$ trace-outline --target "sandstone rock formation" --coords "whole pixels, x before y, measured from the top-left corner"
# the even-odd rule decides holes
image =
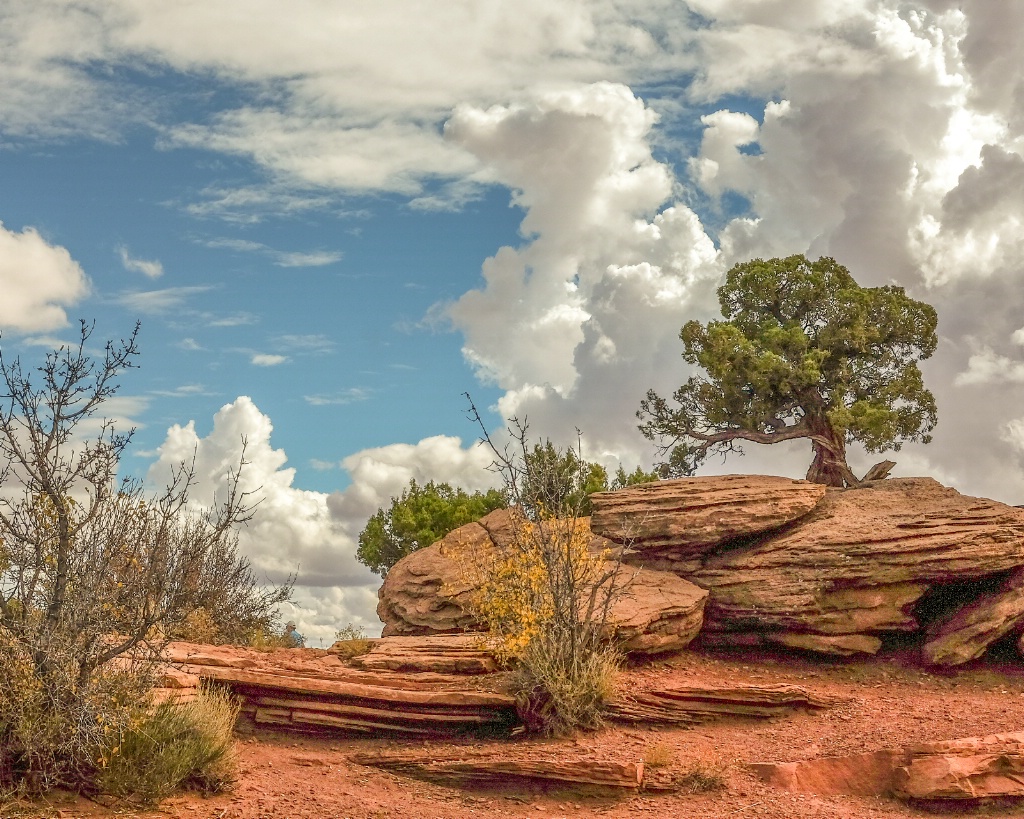
[[[439,542],[410,554],[389,571],[379,592],[378,614],[385,623],[383,636],[446,634],[478,629],[479,625],[465,609],[474,586],[469,579],[478,567],[512,536],[509,510],[496,510],[481,520],[456,529]],[[650,654],[678,650],[689,644],[700,630],[707,592],[672,573],[619,566],[615,581],[617,587],[623,589],[609,613],[609,626],[623,642],[623,650],[629,653]],[[602,551],[615,545],[596,535],[590,544],[593,551]]]
[[[877,632],[912,631],[920,627],[911,608],[931,585],[978,578],[1024,565],[1024,511],[989,500],[967,497],[926,478],[885,480],[860,489],[830,490],[814,510],[792,528],[743,548],[705,557],[703,567],[689,578],[711,592],[705,613],[705,628],[721,641],[740,639],[735,633],[749,633],[756,639],[830,653],[871,653],[878,648]]]
[[[900,797],[921,800],[976,800],[998,797],[1024,797],[1024,731],[917,745],[907,749],[907,758],[904,764],[895,771],[894,793]]]
[[[444,674],[485,674],[497,671],[497,664],[493,655],[486,647],[487,634],[483,633],[468,633],[437,636],[391,637],[374,641],[369,651],[350,660],[351,665],[359,669],[417,673],[430,672]]]
[[[554,786],[571,786],[577,793],[582,785],[587,790],[623,789],[637,790],[644,782],[644,762],[618,762],[593,758],[571,759],[563,755],[521,761],[506,758],[462,753],[458,759],[437,759],[435,753],[414,752],[364,753],[351,755],[350,761],[360,765],[375,767],[449,786],[471,784],[499,787],[504,791],[517,784],[542,784]]]
[[[627,544],[631,553],[630,561],[654,568],[671,567],[678,572],[684,562],[715,550],[727,542],[775,530],[802,517],[815,507],[827,492],[825,486],[781,477],[745,475],[657,481],[612,492],[596,493],[592,496],[593,510],[591,526],[593,532],[615,542]]]
[[[794,685],[775,685],[771,686],[737,686],[732,688],[684,687],[621,693],[605,706],[604,716],[612,722],[653,725],[693,724],[724,716],[775,718],[801,710],[820,710],[836,705],[834,700]]]
[[[984,799],[1024,797],[1024,732],[1017,732],[920,744],[901,749],[887,749],[844,757],[829,757],[789,763],[760,763],[749,766],[765,782],[786,790],[824,795],[889,796],[918,801],[977,803]]]
[[[283,650],[263,653],[238,647],[209,647],[180,643],[170,645],[166,653],[173,667],[186,675],[229,688],[241,700],[241,715],[255,724],[306,732],[333,731],[381,736],[444,736],[482,730],[507,731],[519,725],[514,698],[500,690],[500,683],[490,687],[475,685],[465,676],[423,671],[418,673],[355,669],[330,653],[313,649]],[[465,656],[465,638],[456,637],[450,664],[457,665]],[[440,641],[434,640],[434,654],[445,653]]]
[[[967,497],[928,478],[882,479],[855,489],[837,490],[790,479],[755,476],[726,476],[663,481],[594,496],[593,549],[619,545],[622,562],[639,568],[633,591],[613,616],[634,652],[674,651],[690,642],[703,604],[701,642],[710,646],[771,646],[837,655],[873,654],[881,648],[885,634],[918,632],[928,624],[925,653],[928,662],[953,665],[978,656],[995,640],[1024,627],[1024,510],[985,499]],[[451,533],[446,539],[405,559],[391,570],[380,592],[379,612],[388,635],[458,632],[477,627],[464,605],[473,588],[464,567],[490,554],[513,535],[508,511],[501,510]],[[1018,569],[1022,571],[994,593],[960,601],[958,614],[922,625],[916,608],[924,595],[957,585],[969,590],[970,581],[993,580]],[[710,592],[706,603],[682,579]]]
[[[990,645],[1016,629],[1024,628],[1024,571],[1017,571],[1004,581],[995,592],[983,595],[963,606],[950,617],[932,624],[922,649],[922,657],[928,664],[940,666],[955,666],[979,658]]]

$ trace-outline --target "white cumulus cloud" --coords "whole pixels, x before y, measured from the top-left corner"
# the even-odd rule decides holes
[[[66,308],[79,302],[89,292],[89,282],[81,267],[65,248],[48,243],[34,228],[28,227],[19,232],[9,230],[0,224],[0,328],[21,332],[38,332],[59,329],[67,324]]]

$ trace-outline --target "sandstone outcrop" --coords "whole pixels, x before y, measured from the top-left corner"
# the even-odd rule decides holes
[[[954,665],[979,656],[991,643],[1024,627],[1024,510],[990,500],[968,497],[927,478],[881,479],[854,489],[835,490],[797,480],[757,476],[724,476],[663,481],[593,496],[592,549],[617,548],[623,564],[638,567],[631,594],[624,596],[612,617],[632,653],[666,652],[688,645],[699,625],[701,643],[710,646],[770,646],[842,656],[873,654],[881,648],[885,634],[920,632],[926,624],[924,657],[933,664]],[[513,536],[510,513],[502,509],[399,562],[389,573],[379,594],[385,635],[455,633],[479,627],[465,607],[473,588],[466,566],[478,565]],[[918,603],[953,586],[964,590],[956,612],[935,622],[920,622]],[[972,581],[992,582],[1021,569],[996,592],[971,591]],[[705,604],[700,595],[688,582],[710,592]]]
[[[860,489],[831,490],[798,525],[743,548],[705,557],[702,567],[689,578],[711,592],[705,613],[705,628],[720,641],[742,640],[738,633],[753,634],[755,639],[830,653],[872,653],[879,644],[875,636],[878,632],[913,631],[920,627],[911,607],[931,585],[980,578],[1024,565],[1024,511],[991,500],[967,497],[926,478],[885,480]]]
[[[230,689],[241,701],[241,715],[253,724],[306,732],[333,731],[380,736],[447,736],[482,730],[505,732],[519,725],[514,698],[500,690],[498,674],[493,687],[475,685],[466,676],[424,671],[361,670],[350,666],[329,652],[307,649],[261,652],[235,647],[210,647],[179,643],[169,645],[166,656],[175,668],[194,679],[212,682]],[[455,667],[466,658],[465,638],[457,637],[450,663]],[[432,649],[435,654],[444,654],[443,644],[435,640]]]
[[[412,752],[391,752],[387,753],[365,753],[352,755],[349,760],[360,765],[375,767],[444,785],[480,785],[500,788],[504,791],[517,784],[542,784],[552,786],[571,786],[575,792],[583,788],[637,790],[644,782],[644,762],[620,762],[590,758],[567,758],[563,755],[525,760],[462,753],[458,759],[437,759],[434,753]]]
[[[922,656],[926,663],[938,666],[955,666],[979,658],[990,645],[1017,629],[1024,628],[1024,571],[1017,571],[1004,581],[995,592],[983,595],[963,606],[950,617],[932,624],[926,636],[926,641],[922,647]]]
[[[1024,731],[917,745],[907,749],[907,760],[895,771],[894,792],[900,797],[918,800],[978,800],[988,798],[1024,797]]]
[[[496,510],[481,520],[456,529],[439,542],[415,552],[403,559],[389,571],[379,592],[378,614],[385,623],[383,637],[456,633],[480,629],[480,625],[466,610],[473,585],[469,579],[480,565],[512,536],[509,510]],[[620,565],[616,570],[616,586],[623,590],[609,611],[608,628],[616,633],[627,653],[650,654],[679,650],[689,644],[700,630],[707,592],[673,573]],[[595,535],[591,542],[592,551],[602,551],[615,545]]]
[[[802,710],[819,710],[831,707],[836,704],[835,700],[793,685],[776,685],[772,686],[738,686],[730,688],[696,687],[683,687],[621,693],[606,705],[603,713],[609,721],[629,724],[664,725],[693,724],[724,716],[774,718]]]
[[[494,656],[486,647],[487,633],[482,633],[457,634],[404,637],[391,637],[373,641],[373,645],[367,653],[351,658],[350,664],[359,669],[417,673],[430,672],[444,674],[474,675],[492,673],[499,670]]]
[[[920,744],[901,749],[888,749],[843,757],[829,757],[789,763],[758,763],[749,766],[763,781],[786,790],[824,795],[888,796],[917,801],[975,803],[987,799],[1024,797],[1024,733],[1017,732]]]
[[[632,562],[642,561],[645,566],[659,568],[669,565],[678,570],[679,564],[715,550],[728,542],[775,530],[804,516],[816,506],[826,493],[825,486],[781,477],[748,475],[727,476],[659,481],[611,492],[597,493],[591,496],[594,511],[591,520],[591,531],[612,541],[628,545]]]

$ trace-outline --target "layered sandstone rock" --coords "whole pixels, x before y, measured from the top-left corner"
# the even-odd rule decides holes
[[[480,624],[467,611],[469,598],[474,588],[472,578],[479,575],[488,559],[513,536],[509,510],[496,510],[481,520],[456,529],[439,542],[410,554],[389,571],[379,592],[378,614],[384,623],[383,636],[446,634],[480,629]],[[693,640],[701,628],[706,591],[672,573],[618,565],[614,584],[620,590],[608,615],[608,626],[622,642],[626,653],[653,654],[681,649]],[[600,536],[591,538],[591,551],[600,552],[615,546]]]
[[[469,633],[408,637],[391,637],[374,641],[369,651],[350,660],[351,665],[359,669],[419,673],[460,674],[487,674],[497,671],[498,666],[494,656],[487,648],[487,635],[483,633]]]
[[[894,791],[897,796],[918,800],[947,800],[970,801],[995,798],[1024,797],[1024,732],[1017,732],[923,744],[908,748],[906,763],[895,771]]]
[[[804,481],[770,476],[728,475],[701,478],[658,481],[612,492],[596,493],[591,496],[593,507],[591,526],[593,532],[615,542],[627,544],[635,561],[660,568],[666,562],[683,562],[715,550],[724,543],[775,530],[804,516],[816,506],[826,493],[825,486]]]
[[[702,567],[689,578],[711,592],[705,613],[705,628],[727,642],[734,633],[788,645],[833,653],[871,653],[878,648],[877,632],[916,630],[919,626],[911,608],[931,585],[979,578],[1024,565],[1024,511],[991,500],[967,497],[926,478],[884,480],[861,489],[830,490],[814,510],[793,527],[750,546],[705,558]]]
[[[984,800],[1024,797],[1024,733],[1017,732],[920,744],[901,749],[888,749],[843,757],[832,757],[785,763],[757,763],[749,767],[765,782],[786,790],[824,795],[893,796],[916,801],[937,802],[980,803]]]
[[[640,692],[621,692],[604,707],[604,716],[611,721],[628,724],[665,725],[694,724],[725,716],[772,719],[788,715],[801,710],[822,710],[837,704],[836,700],[795,685],[752,686],[747,685],[728,688],[715,688],[704,686],[644,690]]]
[[[1004,581],[995,592],[984,594],[963,606],[950,617],[932,624],[922,649],[922,656],[926,663],[939,666],[956,666],[978,658],[985,652],[990,645],[1017,629],[1024,627],[1024,571],[1017,571]]]

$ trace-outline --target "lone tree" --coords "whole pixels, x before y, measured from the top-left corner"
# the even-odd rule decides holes
[[[936,312],[930,305],[909,298],[901,287],[861,288],[846,268],[827,256],[810,263],[802,254],[782,259],[754,260],[733,266],[718,292],[724,321],[689,322],[681,329],[685,361],[703,367],[707,377],[693,376],[674,393],[675,407],[651,389],[637,413],[642,434],[658,443],[660,454],[670,456],[662,468],[665,475],[690,475],[711,454],[738,451],[740,442],[772,444],[804,437],[811,441],[814,455],[806,480],[831,486],[859,485],[847,462],[846,445],[857,440],[870,452],[900,449],[902,440],[929,442],[937,419],[934,396],[925,387],[917,361],[929,358],[936,348]]]

